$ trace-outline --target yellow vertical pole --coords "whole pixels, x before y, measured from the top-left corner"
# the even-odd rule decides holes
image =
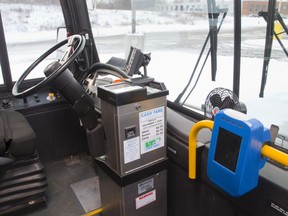
[[[199,131],[203,128],[213,129],[214,122],[210,120],[203,120],[194,124],[191,129],[189,134],[188,159],[188,174],[190,179],[196,179],[196,156],[197,140],[197,136]]]

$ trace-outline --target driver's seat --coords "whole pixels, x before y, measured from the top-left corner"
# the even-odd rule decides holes
[[[4,166],[14,161],[17,161],[23,159],[27,159],[32,156],[35,152],[36,144],[37,142],[36,135],[29,123],[23,115],[16,111],[0,111],[0,170]]]
[[[44,193],[47,188],[47,182],[46,175],[44,171],[44,167],[40,161],[36,150],[37,138],[35,133],[27,119],[19,112],[15,111],[2,110],[0,113],[0,215],[10,214],[28,207],[30,208],[34,205],[46,202],[45,194]]]

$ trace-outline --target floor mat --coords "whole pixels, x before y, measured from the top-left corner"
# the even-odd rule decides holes
[[[74,192],[82,206],[86,213],[99,208],[101,207],[100,191],[99,186],[99,178],[97,175],[96,177],[92,177],[88,179],[75,183],[71,184],[71,186]]]

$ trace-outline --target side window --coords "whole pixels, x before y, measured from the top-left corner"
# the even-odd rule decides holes
[[[1,12],[8,52],[12,78],[15,82],[25,70],[39,57],[56,43],[57,31],[57,27],[64,26],[64,20],[59,2],[49,0],[37,1],[27,4],[32,1],[23,1],[19,0],[12,3],[9,1],[4,1],[5,3],[0,3]],[[56,60],[56,54],[49,56],[40,64],[33,71],[26,79],[44,77],[43,70],[51,61]]]

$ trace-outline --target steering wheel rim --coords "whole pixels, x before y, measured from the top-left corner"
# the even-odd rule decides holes
[[[71,36],[55,45],[43,54],[28,67],[15,83],[13,87],[12,92],[13,96],[17,97],[18,98],[24,98],[36,92],[43,87],[49,83],[57,77],[69,67],[69,66],[83,50],[85,46],[85,36],[76,34]],[[80,40],[79,41],[77,46],[71,55],[63,62],[61,66],[48,76],[44,78],[44,79],[33,86],[21,92],[19,92],[19,88],[27,76],[31,73],[34,68],[48,56],[62,46],[67,43],[71,40],[73,41],[76,39]]]

